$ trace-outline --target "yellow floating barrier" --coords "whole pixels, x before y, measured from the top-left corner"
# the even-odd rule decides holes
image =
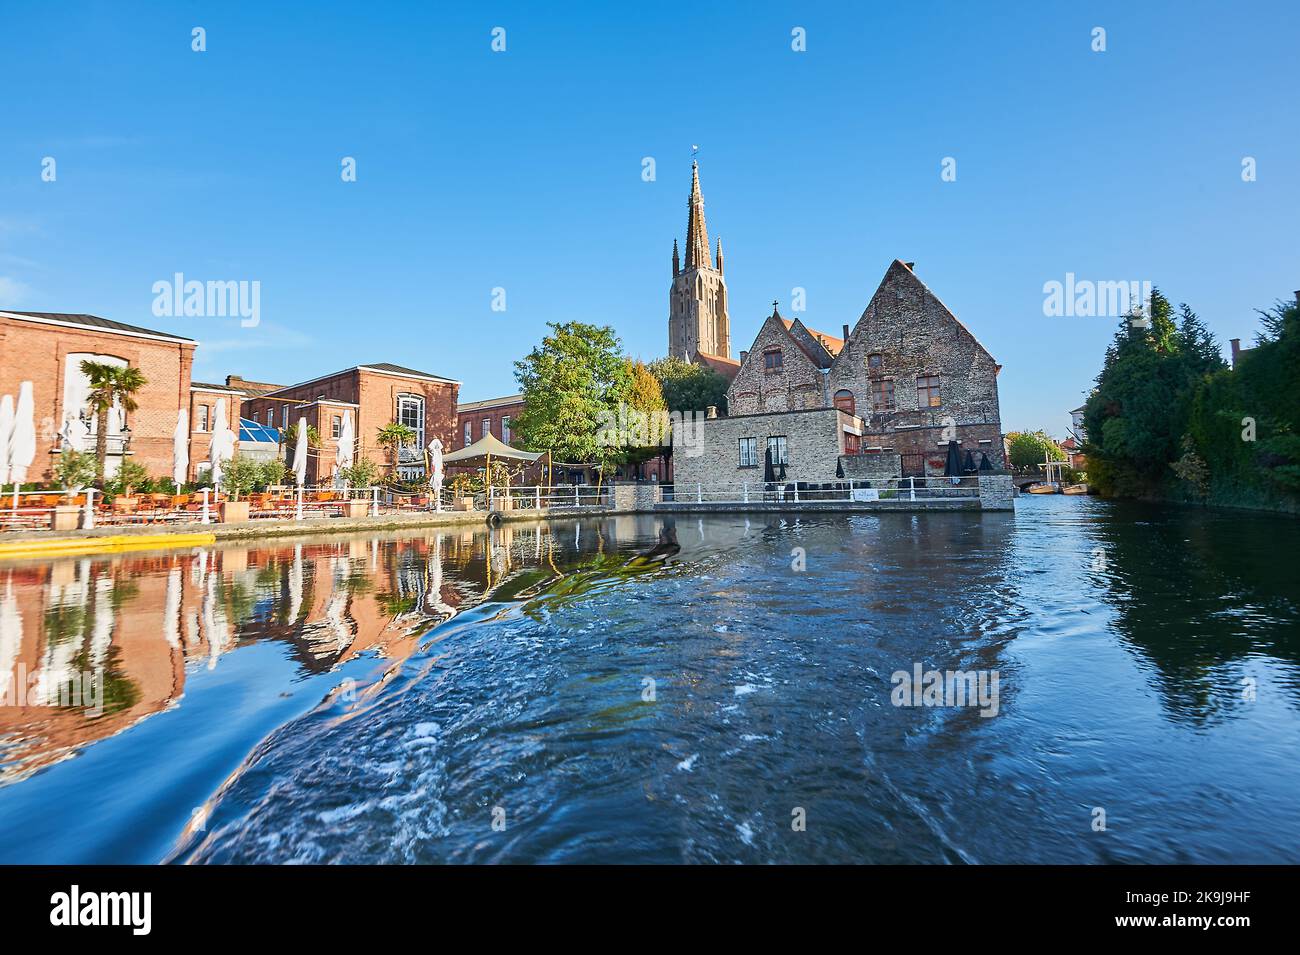
[[[117,553],[136,550],[168,548],[184,548],[210,545],[216,543],[216,534],[207,533],[130,535],[77,538],[36,539],[0,543],[0,560],[55,557],[84,554]]]

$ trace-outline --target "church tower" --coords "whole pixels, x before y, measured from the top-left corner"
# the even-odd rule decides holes
[[[717,244],[716,259],[712,261],[698,174],[698,164],[693,161],[691,193],[688,202],[688,223],[683,264],[674,239],[669,324],[669,355],[692,361],[700,354],[730,358],[730,345],[727,294],[723,273],[723,255],[721,241]]]

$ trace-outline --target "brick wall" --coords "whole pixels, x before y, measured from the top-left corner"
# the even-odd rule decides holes
[[[765,320],[728,391],[728,410],[731,415],[747,415],[767,411],[782,411],[825,407],[822,371],[793,338],[776,314]],[[782,362],[780,371],[767,371],[764,354],[774,350],[781,351]]]
[[[334,473],[338,441],[333,437],[332,418],[353,405],[359,454],[377,463],[387,472],[391,461],[390,453],[378,445],[376,437],[379,428],[397,421],[397,398],[405,393],[424,397],[424,447],[437,436],[447,449],[454,448],[458,384],[374,371],[362,368],[352,368],[312,381],[286,387],[266,396],[250,398],[246,404],[246,415],[264,423],[267,409],[274,411],[275,427],[282,427],[284,408],[289,408],[289,427],[296,427],[299,416],[307,417],[309,425],[315,427],[321,438],[320,453],[309,456],[308,479],[309,483],[320,483]],[[304,402],[300,405],[286,403],[285,399]]]
[[[58,432],[66,412],[63,406],[67,356],[75,353],[114,356],[140,369],[147,383],[136,398],[139,409],[126,417],[131,432],[130,451],[132,459],[144,466],[151,476],[167,476],[172,471],[173,439],[179,409],[189,406],[190,379],[195,343],[184,340],[133,336],[101,329],[64,326],[0,317],[0,392],[16,396],[21,381],[33,381],[37,452],[28,476],[29,481],[52,480],[51,464],[59,446]]]
[[[189,446],[189,480],[194,481],[199,477],[200,465],[208,461],[212,434],[216,424],[216,409],[219,399],[226,399],[226,424],[236,435],[236,450],[238,450],[239,420],[243,411],[242,395],[225,391],[210,390],[195,386],[190,393],[189,416],[190,437]],[[203,406],[208,409],[206,430],[200,430]],[[171,474],[170,463],[166,473]]]
[[[679,443],[680,435],[674,434],[674,480],[680,490],[692,484],[762,483],[764,475],[764,455],[769,437],[785,436],[787,448],[787,481],[834,482],[837,459],[844,449],[843,428],[854,420],[836,409],[822,408],[808,410],[723,417],[702,422],[701,454],[690,456],[687,446]],[[756,438],[756,466],[744,467],[739,466],[740,438]]]

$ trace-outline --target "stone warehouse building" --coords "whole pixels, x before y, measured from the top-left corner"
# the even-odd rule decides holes
[[[386,469],[391,462],[390,453],[375,442],[378,429],[392,423],[403,423],[416,433],[415,441],[400,452],[396,470],[403,480],[419,480],[425,476],[424,448],[437,436],[448,451],[455,446],[459,381],[389,363],[373,363],[357,366],[297,384],[273,387],[251,382],[243,405],[245,416],[261,424],[284,429],[296,428],[300,416],[316,429],[322,443],[318,454],[309,455],[307,477],[308,484],[324,483],[332,476],[345,412],[353,411],[358,454],[369,458]],[[292,448],[292,432],[285,439]]]
[[[913,264],[893,261],[858,323],[837,338],[782,318],[777,310],[762,324],[728,391],[729,415],[704,422],[704,453],[691,456],[675,448],[677,483],[729,483],[762,481],[765,449],[771,448],[775,465],[786,463],[788,480],[826,482],[838,476],[875,478],[942,475],[947,442],[954,440],[979,463],[984,456],[996,470],[1004,466],[997,384],[1000,365],[914,272]]]

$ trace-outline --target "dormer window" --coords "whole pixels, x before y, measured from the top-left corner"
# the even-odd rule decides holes
[[[774,373],[783,371],[783,358],[781,349],[775,349],[764,352],[764,370],[768,373]]]

